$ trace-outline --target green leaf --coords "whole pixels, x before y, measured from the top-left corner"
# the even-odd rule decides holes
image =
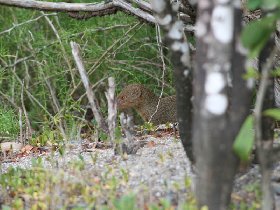
[[[276,69],[271,72],[271,76],[275,77],[279,77],[280,75],[280,68],[278,68]]]
[[[248,9],[250,10],[254,10],[260,7],[262,3],[262,0],[248,0],[247,5]]]
[[[256,69],[252,67],[248,67],[246,73],[242,75],[242,78],[245,79],[251,79],[249,78],[259,79],[260,77],[260,73]]]
[[[242,161],[247,162],[249,161],[250,155],[253,147],[254,141],[253,123],[253,119],[252,115],[251,115],[247,117],[242,126],[235,140],[233,147],[233,149],[235,153]]]
[[[252,57],[256,57],[260,52],[270,37],[271,33],[275,31],[276,25],[277,15],[271,15],[271,16],[263,18],[260,20],[253,21],[246,26],[243,30],[241,35],[241,39],[244,46],[250,50],[250,56]]]
[[[276,108],[271,108],[273,109],[268,109],[263,112],[263,115],[266,116],[270,117],[276,120],[280,120],[280,109]]]

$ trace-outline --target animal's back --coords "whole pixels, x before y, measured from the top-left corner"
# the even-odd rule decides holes
[[[156,113],[152,116],[151,122],[156,125],[159,124],[163,124],[169,122],[173,123],[177,121],[176,116],[176,97],[175,95],[173,96],[165,97],[161,99]],[[154,111],[156,108],[155,106]]]
[[[168,122],[176,122],[176,99],[175,95],[173,96],[165,97],[160,99],[150,90],[141,84],[132,84],[125,87],[117,97],[118,104],[118,108],[121,109],[134,108],[143,119],[145,121],[149,121],[156,125],[160,124],[164,124]]]

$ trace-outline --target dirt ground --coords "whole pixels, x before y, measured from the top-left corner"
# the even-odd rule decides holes
[[[44,152],[43,154],[31,153],[11,161],[4,160],[1,167],[1,172],[5,173],[9,167],[19,167],[28,169],[32,167],[32,158],[36,158],[41,157],[43,166],[46,170],[54,172],[58,171],[62,169],[73,182],[81,177],[74,176],[69,165],[78,160],[83,160],[84,166],[80,175],[85,176],[94,174],[97,177],[101,177],[110,170],[111,176],[123,176],[124,170],[127,175],[127,182],[117,189],[123,194],[130,192],[137,195],[138,205],[144,207],[144,203],[152,203],[163,199],[167,199],[175,206],[181,206],[191,194],[192,184],[187,184],[189,180],[192,180],[194,176],[191,169],[190,163],[186,157],[185,153],[180,141],[171,134],[158,135],[160,136],[150,135],[141,138],[149,142],[134,155],[128,155],[124,157],[114,155],[113,149],[107,148],[92,148],[92,144],[85,140],[68,142],[65,153],[62,157],[59,152]],[[258,165],[252,165],[243,172],[237,175],[232,196],[232,200],[235,205],[234,209],[242,209],[241,206],[246,204],[248,206],[254,205],[256,210],[259,205],[259,185],[260,175]],[[279,201],[280,189],[280,164],[276,164],[274,168],[273,179],[273,183],[275,190],[275,198]]]

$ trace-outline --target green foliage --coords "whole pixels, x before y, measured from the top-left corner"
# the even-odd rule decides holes
[[[280,75],[280,68],[278,68],[276,69],[271,72],[271,76],[275,77],[279,77]]]
[[[0,106],[0,135],[3,136],[10,136],[14,137],[18,135],[19,131],[19,120],[18,116],[14,110],[8,107]]]
[[[263,48],[276,28],[276,23],[278,19],[279,21],[280,15],[280,1],[278,0],[248,0],[247,5],[247,6],[250,10],[254,10],[259,8],[265,11],[270,11],[269,15],[265,16],[262,18],[251,22],[243,29],[241,37],[243,45],[250,50],[250,57],[254,57],[258,56],[260,52]]]
[[[150,132],[154,132],[156,129],[155,125],[152,124],[154,123],[148,122],[143,122],[145,123],[141,126],[141,130],[144,130]]]
[[[243,191],[251,197],[250,201],[249,202],[247,196],[238,198],[238,201],[235,201],[234,204],[231,204],[230,209],[235,210],[237,209],[242,210],[257,210],[261,208],[260,199],[261,201],[261,193],[260,184],[258,181],[249,184],[242,187],[242,191]]]
[[[42,133],[44,129],[52,129],[58,126],[62,119],[66,121],[67,136],[74,135],[71,129],[79,120],[73,113],[77,111],[83,112],[80,106],[88,103],[86,97],[79,98],[84,94],[84,89],[80,82],[80,78],[71,54],[70,41],[76,41],[82,48],[82,56],[91,84],[96,84],[94,90],[100,104],[102,113],[106,115],[107,105],[104,93],[107,88],[107,77],[112,76],[116,79],[117,93],[122,88],[123,82],[130,83],[143,83],[154,89],[158,89],[160,78],[162,73],[160,67],[162,63],[158,51],[155,28],[147,24],[141,23],[136,18],[120,12],[114,15],[101,17],[95,17],[86,21],[69,18],[67,14],[61,13],[55,15],[48,16],[59,35],[61,42],[56,37],[50,26],[44,17],[34,20],[42,14],[37,11],[5,7],[0,7],[0,33],[16,24],[25,23],[0,36],[0,54],[1,58],[0,79],[0,88],[9,98],[13,95],[16,104],[21,104],[20,98],[21,88],[20,81],[24,82],[25,87],[38,102],[34,101],[31,96],[24,91],[24,102],[30,118],[32,128]],[[59,113],[54,109],[52,95],[46,82],[49,82],[56,94],[61,109]],[[172,75],[170,63],[167,62],[167,69],[165,83],[171,87]],[[30,57],[13,68],[4,66],[14,63],[18,59]],[[174,90],[171,88],[164,89],[169,94]],[[72,90],[77,86],[76,92]],[[72,70],[74,75],[69,74]],[[105,139],[103,134],[100,138]]]
[[[54,207],[60,209],[66,209],[70,206],[73,206],[77,209],[91,209],[94,205],[97,209],[101,209],[102,200],[105,200],[109,209],[136,209],[136,199],[135,195],[124,195],[119,197],[117,191],[124,181],[122,177],[118,178],[115,175],[115,171],[108,169],[108,174],[101,175],[101,177],[96,177],[84,170],[85,168],[85,164],[82,155],[79,158],[71,162],[67,172],[63,170],[55,169],[44,169],[42,163],[42,159],[37,160],[33,159],[32,162],[32,168],[28,169],[14,168],[10,168],[7,172],[2,174],[0,178],[0,182],[2,197],[5,201],[6,209],[23,209],[22,198],[28,199],[29,205],[33,206],[33,209],[51,209]],[[71,180],[72,175],[77,175],[84,178]]]
[[[252,21],[243,29],[241,37],[243,45],[250,50],[250,56],[253,57],[257,56],[265,45],[270,37],[271,33],[275,31],[276,27],[277,15],[273,15],[261,19],[261,20]]]
[[[252,67],[248,67],[250,68],[247,68],[246,74],[243,75],[243,78],[246,79],[254,78],[255,79],[259,79],[260,77],[260,75],[258,71]]]
[[[280,7],[280,1],[278,0],[248,0],[247,5],[250,10],[254,10],[260,8],[265,10],[270,9],[275,9]]]
[[[280,109],[274,108],[270,109],[268,109],[263,112],[263,115],[266,116],[270,117],[276,120],[280,120]]]
[[[61,134],[58,130],[50,130],[47,128],[42,130],[44,131],[40,134],[36,135],[30,140],[30,144],[32,145],[39,146],[44,146],[46,145],[51,146],[55,148],[59,148],[63,143],[63,138]]]
[[[262,0],[248,0],[247,3],[247,5],[248,9],[253,10],[254,10],[260,7],[260,6],[262,2]]]
[[[250,155],[253,147],[254,141],[253,121],[253,118],[251,115],[247,117],[242,126],[235,140],[233,147],[233,149],[236,154],[242,161],[247,162],[249,161]]]
[[[254,133],[253,128],[254,130],[253,120],[253,116],[249,115],[244,122],[235,140],[233,147],[233,149],[236,154],[242,161],[247,162],[249,161],[250,155],[253,147],[254,141]],[[280,120],[280,109],[274,108],[271,109],[268,109],[263,112],[264,117],[265,116],[270,117],[276,120]]]

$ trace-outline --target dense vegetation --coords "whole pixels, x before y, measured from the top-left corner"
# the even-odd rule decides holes
[[[86,148],[89,144],[95,149],[98,141],[107,139],[107,134],[91,128],[99,136],[93,135],[95,147],[90,141],[72,141],[80,138],[80,132],[86,123],[87,101],[84,89],[71,54],[70,42],[77,42],[81,47],[82,58],[103,114],[107,116],[107,104],[104,93],[107,89],[107,77],[116,78],[117,92],[125,85],[131,83],[143,83],[159,94],[162,86],[166,95],[174,93],[172,81],[171,66],[167,58],[167,49],[162,46],[159,28],[120,12],[110,16],[92,18],[88,20],[77,20],[72,17],[84,13],[51,13],[5,7],[0,8],[0,60],[0,141],[20,139],[34,146],[26,145],[16,157],[21,157],[35,150],[37,161],[33,160],[33,167],[27,160],[27,169],[3,169],[0,179],[0,192],[5,209],[20,209],[24,208],[39,209],[82,209],[86,208],[109,209],[169,209],[197,209],[196,204],[203,209],[224,209],[228,206],[230,198],[234,199],[231,189],[238,165],[236,153],[244,163],[250,160],[255,137],[262,175],[263,209],[272,209],[272,194],[270,183],[272,163],[279,152],[275,150],[274,159],[267,156],[271,153],[262,143],[263,139],[270,141],[270,151],[273,144],[273,119],[265,123],[263,115],[279,120],[279,109],[266,110],[274,106],[274,96],[272,85],[268,87],[273,81],[269,74],[277,47],[269,54],[273,41],[269,39],[276,29],[276,23],[279,18],[279,1],[273,0],[268,5],[261,1],[249,1],[248,5],[253,11],[260,8],[268,11],[261,20],[253,21],[246,26],[241,35],[242,44],[249,50],[248,56],[255,57],[260,54],[259,65],[261,74],[255,73],[253,77],[261,78],[254,113],[244,123],[234,145],[235,155],[232,150],[233,143],[242,123],[249,113],[253,84],[248,82],[252,75],[246,71],[244,52],[239,52],[239,39],[235,36],[241,32],[241,8],[237,13],[227,16],[226,11],[236,10],[232,4],[222,5],[214,0],[209,11],[199,7],[197,21],[201,25],[203,33],[199,35],[200,27],[196,28],[197,36],[196,59],[192,62],[189,48],[184,38],[183,29],[177,15],[177,6],[163,1],[154,6],[155,14],[167,34],[166,44],[170,47],[171,59],[174,67],[177,95],[177,109],[181,140],[188,156],[192,162],[192,141],[194,145],[197,175],[196,184],[196,202],[191,193],[185,194],[191,186],[187,177],[184,184],[158,178],[165,187],[172,184],[176,195],[180,193],[185,196],[181,204],[168,197],[169,191],[165,194],[167,199],[155,200],[150,199],[148,204],[144,205],[144,194],[128,195],[130,174],[132,166],[128,166],[129,159],[126,152],[119,156],[111,152],[112,158],[105,159],[100,171],[93,167],[98,165],[97,160],[102,152],[84,153],[93,151]],[[253,184],[253,196],[247,204],[242,203],[247,198],[237,198],[238,208],[233,204],[232,209],[250,209],[259,208],[260,192]],[[170,159],[177,157],[171,151],[165,151],[157,155],[153,169],[164,163],[166,156]],[[215,33],[229,28],[236,32],[233,39],[231,34]],[[93,127],[101,123],[92,120],[86,125]],[[112,137],[117,143],[121,137],[120,128],[117,135]],[[208,15],[213,9],[212,17],[206,20],[202,14]],[[52,153],[39,159],[38,153]],[[7,153],[3,152],[4,161],[15,161],[6,157]],[[226,80],[228,76],[233,78],[233,86]],[[172,139],[174,144],[178,143],[176,132]],[[46,170],[44,160],[49,162],[51,168]],[[265,97],[266,89],[270,89],[269,96]],[[145,169],[152,158],[145,162]],[[9,0],[2,3],[9,6]],[[64,161],[70,155],[71,161]],[[168,169],[179,172],[178,168]],[[188,131],[188,136],[181,132]],[[55,195],[61,196],[57,201]],[[122,168],[122,160],[126,167]],[[220,84],[216,85],[217,77]],[[106,0],[103,5],[109,4]],[[245,81],[244,74],[248,77]],[[153,126],[148,128],[153,131]]]
[[[76,20],[63,13],[55,14],[51,13],[45,18],[41,12],[5,7],[0,7],[0,31],[4,31],[16,25],[14,29],[0,35],[0,78],[2,110],[6,110],[0,115],[1,122],[9,115],[14,112],[13,118],[18,119],[18,111],[12,103],[19,107],[25,106],[32,128],[36,131],[53,128],[63,118],[67,123],[67,136],[84,113],[82,109],[87,103],[84,89],[82,85],[71,54],[70,41],[74,41],[80,44],[82,48],[82,57],[98,98],[103,111],[106,112],[106,100],[104,94],[107,88],[107,78],[111,76],[115,77],[118,92],[125,84],[134,83],[141,83],[146,84],[158,94],[161,92],[163,69],[162,60],[159,55],[159,45],[156,38],[156,28],[126,14],[119,12],[115,15],[93,18],[86,20]],[[168,94],[174,93],[172,86],[172,78],[171,69],[167,59],[165,59],[167,69],[164,76],[165,86],[164,92]],[[12,128],[1,127],[0,133],[7,133],[5,129],[14,135],[18,135],[18,123],[12,123]],[[58,99],[59,111],[54,107],[52,91]],[[77,112],[81,113],[77,118]],[[23,101],[20,100],[23,94]],[[50,24],[46,18],[52,22]]]

